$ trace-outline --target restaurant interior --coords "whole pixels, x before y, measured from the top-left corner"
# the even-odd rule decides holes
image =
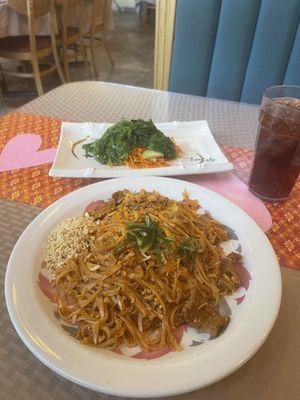
[[[300,399],[300,88],[300,0],[0,0],[0,400],[100,400],[154,398],[174,400],[295,400]]]
[[[89,80],[95,80],[119,83],[150,88],[153,87],[154,49],[155,9],[144,2],[135,2],[135,0],[107,1],[98,0],[94,2],[86,2],[82,4],[82,17],[78,18],[81,12],[79,5],[80,1],[73,2],[63,11],[63,2],[56,2],[55,17],[55,38],[59,62],[64,73],[61,78],[55,69],[51,74],[43,74],[46,64],[53,61],[53,55],[38,56],[41,70],[42,91],[46,92],[62,84],[62,79],[66,82]],[[36,73],[29,71],[31,63],[32,54],[20,56],[21,49],[29,38],[24,35],[29,33],[29,24],[27,18],[22,9],[24,1],[10,3],[6,1],[0,1],[0,40],[3,47],[2,53],[7,48],[12,50],[14,46],[14,52],[4,54],[0,57],[2,101],[0,113],[3,114],[28,102],[38,96],[36,78]],[[45,40],[47,34],[50,44],[51,23],[49,12],[45,9],[45,15],[37,18],[37,23],[34,25],[32,35],[40,37],[36,40]],[[106,35],[106,47],[97,39],[95,43],[96,49],[92,53],[90,34],[91,29],[96,29],[92,37],[100,36],[102,28]],[[65,25],[69,30],[59,43],[58,37],[58,24],[63,30],[63,20]],[[82,40],[86,57],[85,63],[80,48],[79,34],[82,35]],[[82,25],[82,33],[77,32],[78,26]],[[23,76],[24,72],[34,74],[31,76]],[[98,16],[94,22],[91,18],[92,15]],[[104,14],[103,24],[98,26],[97,22],[101,22]],[[67,43],[67,49],[63,50],[63,43]],[[64,56],[68,58],[66,69]],[[74,38],[66,37],[71,34],[70,27]]]

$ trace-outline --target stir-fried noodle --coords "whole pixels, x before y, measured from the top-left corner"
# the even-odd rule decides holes
[[[176,337],[176,329],[185,324],[216,337],[228,323],[230,318],[221,315],[218,307],[221,297],[232,293],[241,285],[235,267],[240,257],[237,253],[225,255],[219,243],[229,239],[229,234],[224,226],[206,214],[200,214],[198,201],[190,200],[186,192],[182,201],[171,200],[154,191],[150,193],[143,190],[137,193],[124,190],[113,194],[112,199],[102,203],[78,219],[77,228],[72,229],[74,223],[63,223],[52,232],[48,239],[47,265],[52,275],[52,281],[58,292],[57,310],[62,319],[77,327],[77,337],[82,343],[110,349],[118,349],[122,344],[130,347],[138,345],[146,350],[169,347],[176,351],[181,349]],[[78,243],[73,242],[78,237]],[[60,252],[56,249],[59,244]]]

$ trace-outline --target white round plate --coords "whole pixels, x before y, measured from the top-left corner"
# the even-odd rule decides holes
[[[224,377],[244,364],[261,346],[270,332],[278,313],[281,299],[281,279],[279,266],[274,252],[267,238],[254,221],[242,210],[228,200],[209,190],[188,182],[174,179],[158,177],[133,177],[109,180],[90,185],[68,194],[45,209],[26,229],[15,246],[8,263],[5,282],[5,293],[8,310],[15,329],[28,348],[45,364],[59,374],[76,383],[97,391],[116,395],[138,397],[152,397],[178,394],[194,390],[210,384]],[[81,213],[90,202],[111,197],[112,193],[125,188],[136,192],[141,189],[154,190],[176,200],[182,199],[182,192],[187,189],[191,198],[198,199],[203,209],[208,210],[212,216],[232,229],[236,234],[243,259],[243,263],[249,274],[250,281],[246,282],[238,295],[243,301],[234,298],[228,299],[229,304],[241,303],[234,311],[229,325],[223,334],[217,338],[198,345],[190,344],[180,352],[171,352],[162,357],[150,360],[139,359],[117,354],[108,350],[94,348],[82,345],[64,331],[53,314],[53,306],[41,291],[37,283],[41,263],[45,254],[45,241],[48,234],[63,218]]]

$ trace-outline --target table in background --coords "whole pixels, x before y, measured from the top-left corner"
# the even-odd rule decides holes
[[[27,16],[21,15],[9,7],[6,0],[0,0],[0,37],[26,35],[28,35],[28,21]],[[36,18],[36,31],[38,35],[50,35],[51,31],[50,24],[50,15],[46,15]],[[85,0],[83,10],[83,31],[87,32],[89,28],[89,24],[91,9],[91,4],[90,0]],[[114,25],[111,4],[111,0],[109,0],[105,17],[106,26],[108,30],[114,30]],[[78,26],[76,11],[71,9],[69,20],[70,26]],[[99,22],[103,21],[103,16],[99,15]]]
[[[243,147],[253,147],[257,129],[258,107],[231,102],[170,93],[103,83],[87,82],[79,82],[64,85],[33,101],[22,107],[18,111],[33,114],[40,114],[75,121],[114,122],[122,117],[152,119],[156,122],[176,120],[190,120],[207,119],[216,140],[221,144],[233,145]],[[300,272],[282,267],[283,287],[282,304],[278,319],[266,342],[253,358],[242,367],[228,377],[208,387],[198,391],[172,398],[180,400],[240,400],[280,400],[284,399],[293,400],[300,398],[299,354],[300,298]],[[1,316],[0,337],[0,400],[101,400],[113,398],[111,396],[98,394],[67,381],[54,373],[35,358],[26,348],[18,337],[9,320],[2,292],[0,307]],[[29,222],[40,212],[39,208],[16,202],[0,200],[0,246],[1,279],[3,283],[7,260],[17,239]]]

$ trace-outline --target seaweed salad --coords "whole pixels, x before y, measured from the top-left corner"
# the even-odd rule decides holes
[[[106,130],[102,137],[82,146],[85,152],[85,157],[92,157],[102,164],[106,164],[112,166],[128,164],[131,167],[142,167],[162,166],[167,165],[166,160],[171,160],[176,158],[180,150],[172,139],[164,135],[161,131],[157,129],[152,120],[146,121],[141,119],[133,120],[126,120],[124,118]]]

